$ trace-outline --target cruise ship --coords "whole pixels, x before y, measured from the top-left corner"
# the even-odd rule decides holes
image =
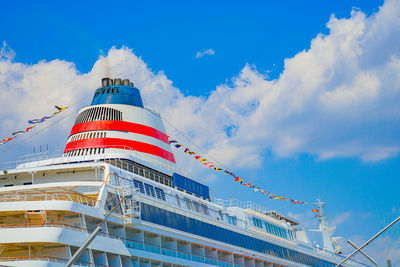
[[[299,222],[273,210],[261,206],[253,202],[230,199],[226,200],[215,198],[209,187],[191,178],[177,167],[163,122],[159,114],[144,106],[140,92],[129,79],[102,78],[100,88],[96,89],[91,104],[81,109],[78,113],[62,154],[57,157],[27,162],[0,171],[0,266],[65,266],[100,224],[101,229],[71,266],[211,266],[236,267],[243,266],[260,267],[307,266],[329,267],[337,265],[344,257],[339,255],[332,235],[333,229],[328,226],[323,209],[324,204],[320,202],[319,227],[323,240],[321,247],[315,246]],[[352,260],[346,262],[341,266],[368,266]]]

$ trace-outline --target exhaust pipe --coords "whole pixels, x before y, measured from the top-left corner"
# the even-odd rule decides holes
[[[102,79],[102,87],[104,87],[109,86],[110,80],[110,78],[105,78],[107,77],[103,78]]]
[[[114,81],[114,85],[121,85],[121,79],[119,78],[115,78]]]

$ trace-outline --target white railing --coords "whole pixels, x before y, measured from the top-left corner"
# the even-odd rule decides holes
[[[86,154],[91,149],[84,147],[80,148],[78,147],[73,150],[88,149],[85,153],[85,155],[73,156],[65,156],[62,151],[58,150],[51,153],[45,152],[40,152],[21,156],[18,160],[0,163],[0,170],[7,170],[15,168],[25,168],[27,167],[32,168],[41,166],[68,163],[78,163],[92,161],[103,161],[110,158],[118,158],[118,154],[127,154],[135,158],[155,166],[156,167],[171,173],[176,172],[186,176],[187,174],[184,170],[172,164],[162,162],[151,156],[127,146],[122,145],[120,146],[111,146],[91,147],[94,149],[102,148],[107,149],[105,153],[93,154]]]
[[[64,193],[54,192],[48,192],[44,193],[24,193],[0,194],[0,202],[8,202],[31,201],[43,201],[56,200],[71,201],[86,205],[93,207],[96,205],[96,199],[89,197],[76,193],[69,192]]]
[[[214,199],[213,202],[223,207],[239,207],[243,209],[249,209],[265,214],[272,211],[273,210],[267,209],[267,208],[252,201],[243,201],[236,199],[231,199],[227,200],[221,199]]]

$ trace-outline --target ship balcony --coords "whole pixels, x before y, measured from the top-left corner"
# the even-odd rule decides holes
[[[32,243],[28,244],[20,243],[12,243],[4,245],[0,245],[0,264],[7,266],[63,266],[67,263],[70,253],[70,248],[65,245],[56,244],[52,243]],[[80,258],[73,266],[91,266],[90,262],[82,261]],[[101,266],[100,264],[95,266]]]
[[[0,194],[0,203],[9,202],[33,201],[66,201],[73,202],[85,205],[95,208],[97,200],[94,196],[87,196],[74,192],[59,192],[55,191],[45,192],[24,192],[18,191],[20,192],[16,192],[4,194]]]
[[[176,249],[168,248],[147,243],[137,241],[133,240],[127,240],[126,238],[125,242],[126,246],[131,250],[131,255],[143,256],[147,252],[149,257],[155,257],[150,254],[156,254],[165,256],[171,257],[176,259],[176,262],[180,262],[184,263],[191,264],[190,262],[194,262],[203,263],[210,265],[226,267],[237,267],[242,265],[234,264],[230,262],[215,258],[208,257],[204,255],[200,255],[192,253],[185,251],[181,251]],[[134,252],[138,250],[141,252]]]

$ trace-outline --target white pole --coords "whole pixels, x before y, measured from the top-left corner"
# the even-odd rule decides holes
[[[400,216],[397,218],[383,229],[366,242],[355,251],[348,256],[344,259],[338,264],[335,267],[341,266],[346,261],[360,250],[367,245],[377,237],[385,231],[395,223],[399,220],[400,220]]]

